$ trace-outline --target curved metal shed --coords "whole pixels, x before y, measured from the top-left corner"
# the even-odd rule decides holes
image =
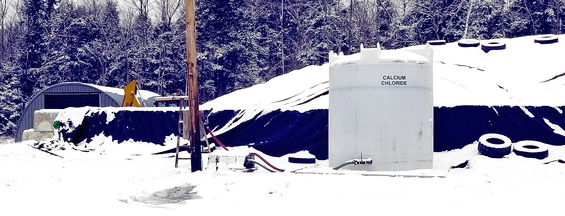
[[[15,137],[15,141],[18,142],[22,140],[23,131],[33,128],[34,114],[36,110],[45,109],[62,109],[70,107],[82,107],[86,106],[101,107],[117,107],[121,106],[124,94],[123,89],[102,86],[77,82],[68,82],[51,86],[43,90],[33,97],[26,105],[17,126],[17,132]],[[153,97],[159,96],[158,94],[148,91],[140,90],[141,98],[146,101],[147,106],[153,106]]]

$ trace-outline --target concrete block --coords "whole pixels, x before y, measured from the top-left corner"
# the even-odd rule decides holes
[[[22,141],[32,140],[36,140],[38,141],[40,140],[53,138],[55,134],[54,133],[53,131],[34,131],[33,129],[29,129],[24,131],[22,137]]]
[[[245,158],[248,154],[249,153],[235,152],[216,151],[208,155],[208,160],[206,164],[206,169],[223,169],[227,170],[232,169],[244,169],[243,163],[244,165]]]
[[[59,109],[43,109],[39,110],[34,111],[34,123],[33,127],[34,131],[38,132],[41,131],[54,131],[53,126],[52,126],[55,119],[61,110]]]

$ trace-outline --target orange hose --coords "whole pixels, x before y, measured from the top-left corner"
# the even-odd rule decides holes
[[[264,159],[263,157],[256,153],[250,153],[258,157],[264,162],[272,168],[280,172],[284,172],[285,171],[284,169],[280,169],[274,166]]]
[[[221,143],[214,135],[210,129],[208,127],[208,131],[212,137],[218,144],[222,146],[224,150],[229,151],[226,147],[226,146]]]

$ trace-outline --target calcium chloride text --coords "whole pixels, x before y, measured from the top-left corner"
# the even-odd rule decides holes
[[[403,75],[391,75],[393,76],[387,75],[383,75],[382,78],[382,80],[380,84],[384,86],[406,86],[407,84],[407,77]]]

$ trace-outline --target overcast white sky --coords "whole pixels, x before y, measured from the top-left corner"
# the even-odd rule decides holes
[[[16,8],[20,7],[24,0],[0,0],[0,7],[5,4],[8,5],[8,11],[7,21],[13,20],[13,19],[16,14]],[[125,17],[128,11],[134,11],[135,7],[132,3],[132,1],[138,2],[139,0],[114,0],[119,4],[120,16],[121,18]],[[155,2],[158,0],[148,0],[149,4],[148,9],[151,16],[152,21],[156,21],[156,15],[157,11],[156,8],[157,6]],[[96,2],[98,4],[104,4],[106,0],[68,0],[80,5],[85,4],[92,4],[92,2]],[[182,1],[184,6],[184,0],[168,0],[171,1]]]

